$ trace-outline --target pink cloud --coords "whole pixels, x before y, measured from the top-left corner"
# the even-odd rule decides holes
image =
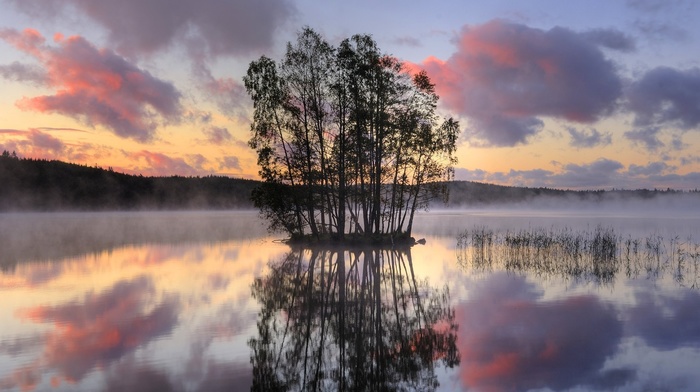
[[[107,30],[109,40],[119,48],[120,52],[129,54],[150,53],[180,42],[186,42],[199,53],[209,56],[247,54],[257,49],[271,47],[274,31],[285,23],[296,11],[291,0],[240,0],[236,1],[204,0],[195,1],[187,0],[69,0],[57,2],[52,0],[9,0],[20,10],[35,17],[54,18],[68,17],[75,18],[75,12],[86,16]]]
[[[98,49],[82,37],[76,36],[67,38],[57,35],[56,46],[47,46],[42,36],[34,30],[28,29],[22,32],[7,29],[0,31],[0,37],[17,48],[35,57],[44,66],[46,73],[45,85],[56,90],[55,94],[20,99],[17,104],[21,109],[50,113],[57,113],[76,118],[91,126],[102,125],[119,136],[147,142],[155,136],[159,123],[156,118],[178,121],[180,114],[180,94],[172,84],[161,80],[132,64],[109,49]]]
[[[61,153],[66,147],[64,143],[59,139],[49,134],[40,131],[36,129],[31,129],[29,132],[28,139],[34,146],[55,153]]]
[[[522,143],[542,129],[543,123],[540,117],[552,117],[580,123],[593,122],[615,110],[617,100],[622,94],[622,84],[613,63],[605,58],[599,47],[600,34],[593,36],[558,27],[546,31],[496,19],[483,25],[463,28],[457,44],[457,50],[447,61],[432,57],[425,60],[420,66],[426,70],[436,84],[436,89],[446,107],[469,118],[472,123],[471,136],[482,144],[504,146],[510,146]]]
[[[194,166],[189,163],[182,158],[174,158],[161,153],[143,150],[135,153],[127,153],[126,156],[135,161],[147,164],[139,168],[123,171],[138,174],[142,174],[148,176],[170,176],[174,175],[191,176],[195,176],[205,174],[200,168],[195,167],[198,162],[202,163],[201,159],[195,158]]]
[[[110,289],[98,294],[89,293],[81,300],[55,306],[40,306],[23,310],[20,316],[27,320],[39,323],[53,323],[55,328],[45,336],[43,357],[17,374],[33,375],[29,381],[20,378],[15,382],[30,388],[41,378],[40,374],[49,369],[58,371],[58,377],[51,381],[59,384],[62,379],[72,382],[80,380],[95,367],[107,365],[155,338],[172,330],[177,321],[178,302],[174,300],[167,300],[153,306],[152,300],[155,293],[149,278],[141,277],[130,281],[119,282]]]
[[[0,150],[15,151],[21,158],[28,158],[54,160],[60,160],[74,162],[85,162],[88,158],[92,164],[95,158],[99,158],[104,151],[98,146],[88,143],[76,144],[66,143],[58,137],[52,135],[51,132],[86,132],[81,130],[69,128],[52,128],[45,127],[41,128],[31,128],[27,130],[14,130],[8,129],[0,130],[0,134],[10,135],[12,138],[0,143]]]

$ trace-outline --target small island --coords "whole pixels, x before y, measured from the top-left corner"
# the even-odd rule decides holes
[[[272,230],[288,233],[290,244],[366,245],[381,246],[411,245],[416,242],[411,236],[415,211],[428,206],[430,201],[446,195],[446,181],[452,180],[459,123],[452,119],[441,120],[436,112],[438,98],[433,84],[425,72],[411,69],[394,57],[380,51],[373,39],[367,35],[356,35],[333,47],[311,28],[305,28],[298,35],[296,43],[288,43],[286,55],[278,63],[264,56],[251,63],[244,79],[245,87],[253,102],[254,114],[249,145],[256,151],[263,183],[253,191],[253,200]]]

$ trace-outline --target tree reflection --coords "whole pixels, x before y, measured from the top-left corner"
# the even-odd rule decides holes
[[[253,390],[433,390],[438,386],[435,368],[437,361],[448,367],[458,366],[460,359],[456,343],[455,310],[449,307],[449,292],[447,288],[437,289],[416,278],[410,253],[393,250],[359,249],[352,251],[310,250],[290,252],[284,259],[272,264],[268,275],[255,281],[252,287],[253,296],[261,303],[261,309],[257,325],[259,335],[249,341],[254,375]]]

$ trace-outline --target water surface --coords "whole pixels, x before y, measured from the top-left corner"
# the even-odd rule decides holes
[[[254,212],[89,213],[85,214],[5,214],[0,216],[0,390],[74,391],[115,390],[210,391],[261,389],[316,390],[361,389],[510,391],[515,390],[693,390],[700,382],[696,369],[700,359],[700,291],[693,287],[700,269],[696,243],[700,237],[698,217],[656,215],[492,210],[488,211],[444,211],[419,215],[414,235],[428,242],[408,250],[292,250],[267,233]],[[474,257],[473,247],[458,247],[457,237],[466,230],[573,232],[595,232],[597,227],[609,228],[623,239],[640,240],[639,270],[632,274],[621,267],[608,279],[597,279],[594,274],[571,275],[557,270],[514,266],[497,259],[486,265]],[[644,240],[663,237],[658,269],[649,268]]]

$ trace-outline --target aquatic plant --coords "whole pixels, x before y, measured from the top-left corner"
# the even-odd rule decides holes
[[[512,272],[533,273],[541,276],[554,275],[580,280],[589,280],[601,284],[608,284],[613,282],[618,273],[623,273],[628,278],[644,277],[655,280],[668,271],[672,271],[674,280],[680,284],[698,288],[698,273],[700,269],[700,245],[689,240],[682,241],[677,237],[666,239],[657,235],[651,235],[644,238],[621,237],[611,228],[598,226],[592,230],[574,231],[570,228],[545,230],[541,228],[533,228],[516,231],[495,232],[485,227],[478,227],[464,232],[457,237],[457,257],[460,265],[480,271],[490,271],[498,267]]]

